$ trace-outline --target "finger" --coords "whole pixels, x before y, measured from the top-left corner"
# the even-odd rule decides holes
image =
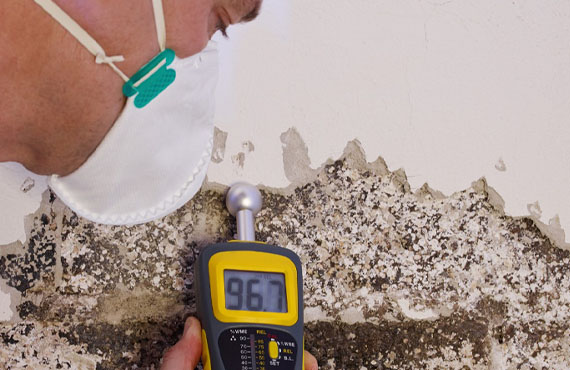
[[[186,321],[183,336],[176,344],[167,351],[163,358],[161,370],[193,370],[199,361],[202,349],[201,336],[201,327],[199,321],[193,317],[189,317]]]
[[[304,366],[305,370],[317,370],[318,368],[318,364],[316,358],[307,351],[304,351]]]

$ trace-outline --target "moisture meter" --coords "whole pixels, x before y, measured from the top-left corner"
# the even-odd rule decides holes
[[[231,214],[236,217],[239,240],[207,246],[201,253],[197,261],[195,279],[198,316],[202,324],[202,362],[205,370],[303,370],[303,313],[302,268],[298,255],[287,249],[255,241],[253,218],[261,208],[261,195],[255,187],[244,183],[238,183],[231,187],[226,198],[226,205]]]

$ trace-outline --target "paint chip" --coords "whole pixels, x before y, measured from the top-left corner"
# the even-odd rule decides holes
[[[242,143],[242,148],[248,153],[254,152],[255,148],[254,144],[250,141],[247,141]]]
[[[366,321],[362,310],[358,308],[354,307],[350,307],[345,310],[339,313],[340,319],[344,322],[349,324],[353,324]]]
[[[226,143],[228,134],[214,126],[214,140],[211,161],[215,163],[219,163],[223,161],[225,156]]]
[[[499,159],[495,165],[495,167],[498,171],[503,172],[505,172],[507,169],[506,165],[502,158],[499,158]]]
[[[243,169],[245,161],[245,154],[244,152],[240,152],[233,156],[232,157],[232,162],[240,168]]]
[[[0,322],[4,321],[8,321],[12,319],[13,315],[13,313],[11,307],[11,298],[9,293],[6,293],[0,290]]]
[[[540,205],[538,201],[535,202],[527,205],[527,210],[529,211],[530,215],[538,219],[540,219],[542,215],[542,211],[540,207]]]
[[[27,177],[20,187],[20,190],[25,193],[29,192],[35,185],[35,181],[30,177]]]
[[[422,310],[417,310],[413,308],[410,308],[410,300],[403,298],[397,300],[397,303],[403,315],[404,315],[408,318],[415,320],[434,320],[439,318],[439,315],[431,309],[427,308]]]
[[[311,169],[310,164],[311,164],[308,152],[308,148],[298,131],[293,126],[290,129],[280,135],[280,139],[282,143],[284,169],[286,178],[293,184],[302,184],[306,183],[315,176],[316,172],[315,170]]]

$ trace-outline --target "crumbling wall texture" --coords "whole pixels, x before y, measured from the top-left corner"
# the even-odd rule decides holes
[[[304,289],[306,312],[306,347],[317,356],[321,369],[481,369],[570,368],[570,253],[553,245],[529,219],[507,217],[493,200],[493,193],[482,178],[469,188],[446,197],[426,186],[412,193],[403,171],[389,172],[382,160],[367,164],[354,143],[340,160],[324,165],[311,180],[288,189],[263,189],[264,208],[255,220],[259,239],[289,248],[299,254],[304,265]],[[26,243],[0,247],[0,278],[10,289],[15,306],[12,320],[0,323],[0,368],[84,368],[91,369],[158,368],[163,352],[180,337],[184,318],[195,311],[193,284],[193,264],[204,245],[233,238],[235,223],[224,207],[224,188],[207,183],[201,192],[181,210],[159,221],[134,227],[104,226],[87,222],[63,206],[52,193],[46,192],[41,208],[28,219],[29,234]]]

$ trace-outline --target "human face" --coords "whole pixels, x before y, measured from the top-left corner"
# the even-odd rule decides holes
[[[260,9],[262,0],[173,0],[165,2],[165,7],[168,41],[169,47],[176,51],[177,55],[182,58],[192,55],[202,50],[215,33],[219,31],[226,36],[226,29],[231,25],[251,21],[256,17]]]
[[[230,25],[250,21],[256,18],[259,12],[261,4],[261,0],[218,0],[210,16],[209,23],[209,36],[212,37],[215,32],[220,31],[223,35],[227,37],[227,29]]]
[[[33,2],[0,1],[0,36],[0,49],[13,51],[6,55],[8,62],[11,54],[18,56],[18,63],[4,63],[0,71],[0,85],[9,87],[0,91],[0,161],[18,161],[35,173],[66,175],[76,170],[96,149],[121,113],[125,103],[122,88],[123,81],[108,67],[93,63],[93,56],[84,48],[59,24]],[[124,55],[125,61],[120,63],[120,69],[130,77],[159,52],[151,1],[132,0],[126,1],[91,0],[87,2],[79,0],[58,1],[70,17],[85,27],[110,55]],[[262,0],[163,0],[167,36],[166,47],[174,50],[179,58],[185,58],[201,51],[215,32],[224,30],[231,25],[252,20],[258,13]],[[77,81],[83,81],[82,94],[76,92]],[[27,19],[27,23],[20,22],[23,16]]]

